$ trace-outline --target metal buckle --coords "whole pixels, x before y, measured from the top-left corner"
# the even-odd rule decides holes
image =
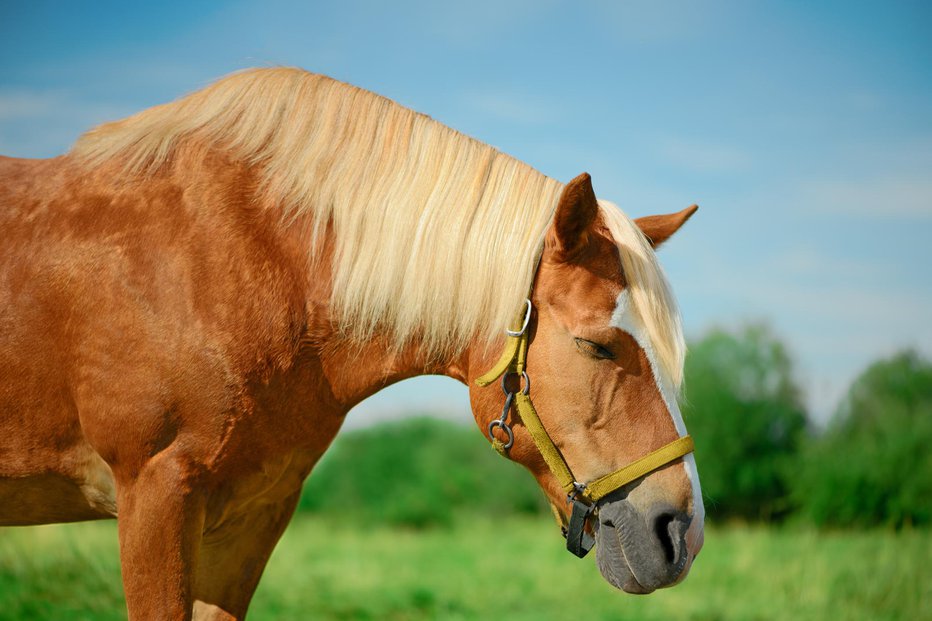
[[[573,491],[567,495],[567,503],[570,504],[577,502],[577,497],[585,493],[586,489],[586,485],[578,482],[574,480],[573,484]]]
[[[505,332],[510,336],[514,337],[518,337],[522,336],[525,332],[528,326],[532,308],[532,304],[529,298],[525,300],[526,308],[525,314],[521,328],[517,331],[513,331],[507,328],[506,328]]]

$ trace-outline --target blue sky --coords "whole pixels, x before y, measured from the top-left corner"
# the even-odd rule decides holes
[[[920,2],[617,2],[475,1],[467,3],[345,1],[334,3],[270,1],[219,3],[177,2],[4,3],[0,9],[0,154],[43,158],[64,152],[84,129],[187,93],[230,71],[256,65],[294,65],[321,72],[381,93],[493,145],[562,181],[590,171],[598,194],[619,204],[632,216],[673,211],[697,202],[701,211],[660,254],[681,304],[688,335],[698,336],[711,326],[735,327],[748,320],[767,320],[791,348],[799,378],[816,418],[825,419],[853,377],[872,360],[907,345],[932,353],[932,4]],[[353,425],[411,410],[435,410],[462,421],[469,419],[465,388],[445,379],[413,379],[381,393],[350,414]]]

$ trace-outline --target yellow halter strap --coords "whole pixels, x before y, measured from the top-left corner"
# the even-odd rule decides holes
[[[577,481],[564,457],[543,426],[530,398],[530,385],[526,370],[526,360],[529,341],[528,326],[532,304],[528,299],[521,330],[509,331],[504,350],[498,362],[487,372],[475,380],[478,386],[486,387],[500,377],[506,398],[501,417],[491,422],[488,430],[493,446],[504,457],[513,442],[513,433],[506,421],[513,405],[546,463],[573,505],[566,547],[577,556],[584,556],[592,546],[592,541],[583,531],[586,522],[600,499],[629,483],[648,474],[694,450],[694,443],[689,435],[681,437],[647,454],[622,468],[584,484]],[[524,389],[517,392],[510,392],[505,387],[505,379],[512,374],[523,376],[525,382]],[[508,442],[500,441],[493,432],[497,426],[508,435]]]

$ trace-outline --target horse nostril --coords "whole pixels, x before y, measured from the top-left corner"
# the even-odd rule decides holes
[[[675,515],[670,513],[662,513],[655,518],[654,525],[654,533],[664,552],[667,562],[671,564],[675,562],[677,555],[677,551],[679,547],[678,542],[673,542],[676,535],[672,532],[675,530],[674,525]]]

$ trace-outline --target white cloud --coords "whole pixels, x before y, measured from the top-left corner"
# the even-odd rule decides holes
[[[552,0],[474,0],[466,3],[454,2],[419,2],[423,8],[414,11],[416,18],[425,30],[433,34],[446,45],[452,45],[473,48],[478,44],[488,43],[495,46],[503,38],[508,36],[523,25],[536,20],[555,9],[560,4]]]
[[[720,2],[689,0],[628,0],[621,2],[614,0],[605,0],[594,3],[594,8],[601,13],[599,21],[617,35],[623,42],[637,44],[660,44],[681,43],[707,37],[725,26],[724,18],[728,17],[728,13],[723,11]]]
[[[871,362],[904,347],[917,347],[922,351],[932,354],[932,290],[893,278],[893,267],[854,257],[831,255],[816,247],[786,248],[774,254],[737,263],[710,249],[694,258],[691,266],[697,276],[676,288],[690,326],[715,325],[732,327],[750,319],[761,318],[771,323],[788,345],[797,362],[797,374],[804,387],[809,407],[816,421],[825,422],[856,375]],[[703,332],[690,329],[691,336],[699,336]]]
[[[533,125],[543,124],[553,120],[558,114],[554,107],[546,103],[545,98],[538,95],[525,95],[513,92],[503,91],[474,91],[464,95],[462,99],[468,106],[485,116],[495,118],[509,122]]]
[[[61,94],[49,92],[43,93],[25,90],[5,90],[0,92],[0,122],[6,122],[41,116],[55,110],[60,106],[62,99]]]
[[[840,180],[829,180],[810,183],[802,188],[802,202],[824,213],[836,213],[842,215],[875,218],[893,217],[911,219],[932,219],[932,175],[928,174],[892,173],[872,177]]]
[[[88,102],[68,92],[60,90],[14,89],[0,90],[0,154],[23,157],[47,157],[65,151],[78,135],[100,123],[125,117],[135,111],[131,107],[106,101]]]
[[[805,277],[810,279],[814,277],[837,282],[852,282],[863,281],[866,276],[877,277],[882,277],[884,268],[875,261],[852,257],[828,256],[821,249],[811,246],[798,245],[779,252],[767,261],[772,269],[788,272],[795,280],[799,277]]]
[[[729,145],[692,142],[680,140],[667,140],[659,145],[658,152],[661,158],[676,166],[690,171],[702,173],[730,173],[742,171],[750,167],[752,159],[749,153],[738,147]]]

